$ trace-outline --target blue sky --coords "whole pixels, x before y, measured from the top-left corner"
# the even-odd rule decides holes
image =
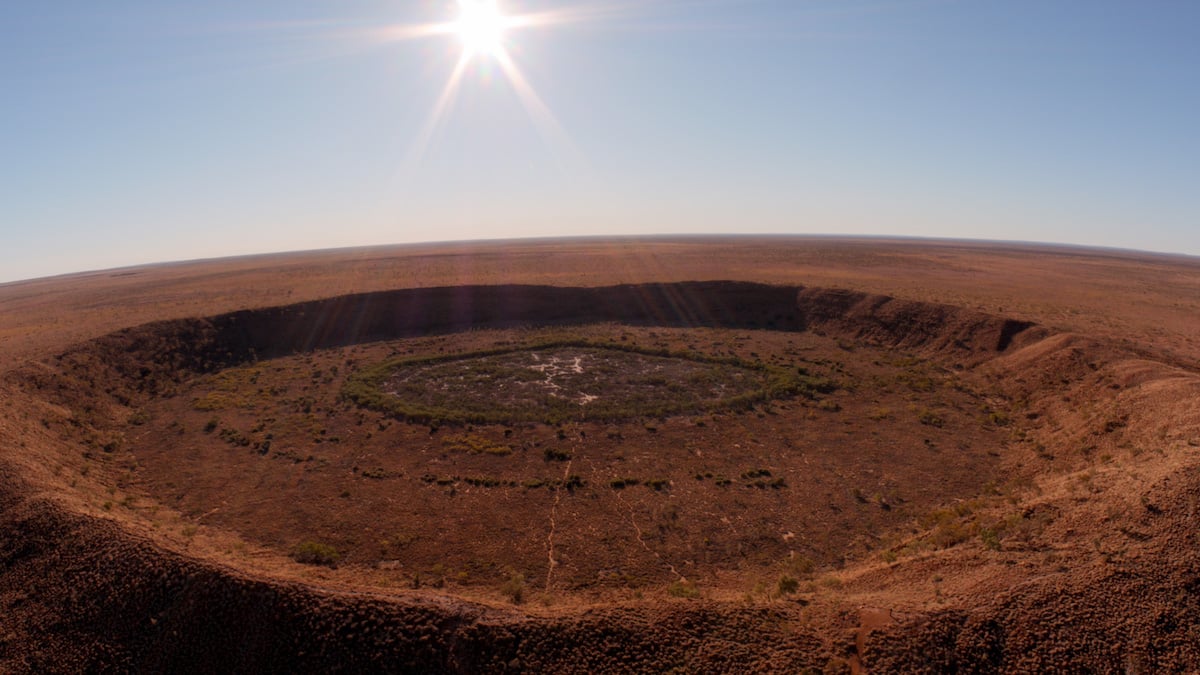
[[[904,235],[1060,242],[1200,254],[1200,2],[815,0],[501,1],[510,15],[553,12],[573,20],[510,30],[505,48],[549,114],[535,112],[494,60],[479,55],[467,67],[454,100],[422,144],[422,134],[462,50],[451,34],[412,40],[385,39],[389,27],[449,21],[457,13],[454,0],[277,0],[170,3],[137,0],[0,3],[0,281],[141,263],[273,251],[453,239],[639,233],[803,233]]]

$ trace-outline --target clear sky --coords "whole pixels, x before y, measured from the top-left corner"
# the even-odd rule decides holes
[[[1200,254],[1200,1],[1070,0],[500,0],[503,12],[528,19],[506,29],[499,50],[474,53],[439,109],[465,48],[457,34],[415,28],[454,21],[461,9],[455,0],[208,0],[199,3],[145,0],[4,0],[0,10],[0,281],[158,261],[314,248],[458,239],[640,233],[810,233],[906,235],[1060,242]]]

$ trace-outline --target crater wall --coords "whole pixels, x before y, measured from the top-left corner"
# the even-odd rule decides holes
[[[946,305],[909,301],[842,290],[718,281],[577,288],[518,285],[445,287],[357,294],[272,308],[236,312],[212,317],[151,323],[123,330],[73,348],[57,358],[71,372],[79,374],[100,367],[131,383],[136,390],[154,394],[163,382],[188,373],[209,372],[252,360],[369,342],[483,328],[560,325],[613,322],[644,326],[733,328],[794,331],[811,330],[908,349],[952,350],[984,358],[1007,350],[1016,341],[1026,341],[1046,335],[1033,324]]]
[[[549,669],[596,672],[650,669],[773,671],[818,667],[843,652],[811,628],[792,629],[776,609],[705,604],[697,608],[599,609],[563,617],[537,617],[451,600],[414,601],[324,590],[257,577],[166,551],[108,521],[70,512],[47,500],[18,498],[19,480],[0,481],[0,590],[10,617],[0,635],[0,665],[17,671],[41,668],[250,672],[330,670],[338,667],[414,671],[498,672]],[[838,290],[732,282],[699,282],[579,288],[507,285],[412,289],[352,295],[273,308],[149,324],[125,329],[70,349],[47,363],[27,365],[13,374],[27,392],[76,412],[74,425],[113,425],[109,408],[161,393],[181,379],[254,360],[375,341],[484,328],[614,322],[650,326],[815,331],[909,349],[952,350],[965,358],[988,359],[1044,333],[1032,324],[953,307]],[[15,642],[34,636],[41,646],[18,649]],[[40,609],[25,611],[32,592]]]

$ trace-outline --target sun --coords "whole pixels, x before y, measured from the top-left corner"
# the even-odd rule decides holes
[[[497,0],[459,0],[459,14],[453,24],[453,31],[458,37],[467,55],[498,56],[503,50],[506,30],[512,21],[500,10]]]
[[[379,33],[387,41],[413,40],[431,37],[450,38],[460,43],[460,50],[449,76],[409,154],[411,163],[420,158],[437,130],[445,120],[468,76],[475,70],[487,82],[492,75],[499,75],[510,84],[517,97],[549,144],[563,157],[577,155],[567,135],[550,109],[526,78],[515,57],[513,34],[522,31],[584,21],[593,16],[586,10],[560,10],[508,13],[503,6],[503,0],[438,0],[448,9],[457,9],[456,14],[440,22],[424,24],[396,24]],[[470,68],[481,61],[486,61],[486,67]]]

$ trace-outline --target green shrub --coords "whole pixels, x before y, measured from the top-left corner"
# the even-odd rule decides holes
[[[777,591],[779,595],[790,595],[796,593],[799,588],[799,580],[794,577],[784,575],[779,578],[777,585]]]
[[[980,530],[980,537],[985,547],[990,550],[1000,550],[1001,546],[999,534],[996,529],[985,527]]]
[[[292,553],[292,558],[301,564],[320,565],[335,567],[340,558],[338,551],[333,546],[309,540],[297,545]]]

